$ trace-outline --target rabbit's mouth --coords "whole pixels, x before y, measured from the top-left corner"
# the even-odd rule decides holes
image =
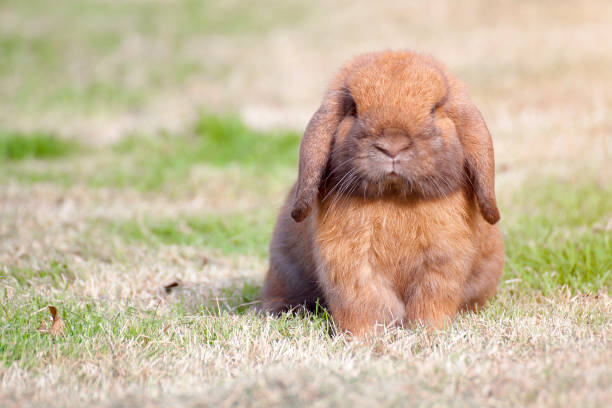
[[[387,161],[380,167],[379,174],[379,179],[376,181],[383,182],[389,184],[403,184],[408,182],[407,172],[406,165],[406,160],[399,159],[395,158]]]
[[[400,169],[390,169],[381,174],[375,179],[364,180],[362,183],[362,194],[373,197],[391,195],[399,195],[404,196],[412,194],[414,191],[413,184],[410,179],[405,176]]]
[[[393,169],[389,171],[389,172],[385,178],[388,183],[395,184],[403,184],[405,181],[404,177],[399,173],[399,170]]]
[[[386,197],[417,198],[436,198],[446,196],[461,186],[460,175],[453,160],[441,160],[435,161],[420,159],[415,151],[407,151],[391,157],[375,152],[370,151],[369,155],[360,155],[356,159],[339,156],[335,158],[340,164],[332,169],[325,180],[325,187],[321,190],[328,194],[335,194],[376,198]]]
[[[438,174],[431,174],[427,175],[413,174],[402,167],[393,169],[387,169],[380,171],[375,175],[371,174],[362,178],[359,187],[354,189],[350,188],[342,191],[347,191],[351,194],[359,195],[372,198],[381,197],[426,198],[424,199],[444,197],[461,187],[461,183],[456,178]]]

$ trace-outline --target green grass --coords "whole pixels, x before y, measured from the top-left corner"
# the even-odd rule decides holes
[[[106,168],[90,176],[88,183],[93,186],[133,187],[142,191],[159,190],[169,185],[186,181],[195,166],[204,165],[222,168],[238,164],[245,176],[259,176],[272,174],[282,169],[296,166],[300,135],[295,132],[259,132],[246,127],[237,116],[227,116],[221,117],[203,114],[193,126],[184,133],[176,134],[161,133],[155,136],[133,136],[125,139],[113,147],[114,156],[113,163]]]
[[[534,218],[541,220],[541,225],[537,223],[524,223],[519,226],[528,234],[534,234],[542,226],[546,228],[560,228],[564,227],[573,228],[589,227],[598,222],[607,221],[606,217],[612,216],[612,184],[600,185],[592,182],[588,179],[580,181],[566,181],[554,179],[536,180],[526,184],[509,198],[504,212],[510,216],[509,220],[515,222],[517,218],[527,219]]]
[[[5,271],[0,270],[0,279],[6,282],[10,282],[15,284],[19,287],[46,286],[50,286],[61,289],[66,289],[76,277],[75,273],[71,270],[65,262],[53,261],[43,267],[15,267],[5,268]]]
[[[151,361],[166,351],[166,345],[170,340],[179,354],[181,348],[195,341],[200,344],[216,345],[222,347],[243,329],[231,323],[230,315],[250,315],[252,311],[251,304],[258,294],[260,287],[246,284],[241,286],[224,289],[220,295],[221,303],[212,297],[195,310],[185,307],[179,298],[167,311],[147,310],[130,306],[117,308],[102,301],[80,300],[74,298],[33,296],[26,298],[22,296],[19,302],[9,302],[0,294],[2,302],[0,326],[0,365],[9,366],[17,361],[24,370],[41,370],[41,360],[51,363],[116,353],[116,349],[133,349],[145,359]],[[328,313],[303,314],[300,320],[288,313],[273,321],[272,329],[278,338],[290,338],[296,330],[307,328],[324,336],[331,328],[333,324]],[[59,308],[60,316],[65,324],[65,337],[54,338],[46,333],[38,333],[37,328],[42,320],[50,320],[46,305],[54,305]]]
[[[0,132],[0,156],[12,161],[26,161],[30,159],[49,160],[79,153],[79,160],[65,161],[54,166],[34,167],[25,162],[8,166],[1,177],[27,183],[51,182],[67,187],[77,184],[85,184],[93,188],[133,188],[140,191],[157,192],[164,190],[178,190],[194,186],[189,184],[193,170],[203,166],[222,170],[232,166],[238,169],[244,188],[262,185],[262,180],[270,184],[296,166],[300,135],[289,131],[263,132],[250,129],[235,115],[217,116],[202,113],[197,122],[182,132],[174,133],[163,132],[153,135],[132,135],[109,147],[82,147],[77,142],[41,132],[26,134],[15,132]]]
[[[507,259],[506,279],[520,279],[526,287],[541,290],[547,294],[561,286],[566,286],[575,291],[596,292],[600,290],[612,291],[612,230],[604,230],[612,216],[612,188],[598,186],[589,182],[578,186],[569,183],[550,180],[527,185],[520,194],[515,195],[514,209],[507,208],[506,213],[510,215],[503,222],[506,235],[505,243]]]
[[[236,117],[220,118],[216,116],[204,115],[197,122],[194,127],[195,143],[183,147],[182,152],[184,156],[188,150],[193,150],[193,154],[196,159],[205,161],[218,165],[222,165],[230,163],[239,163],[244,166],[267,167],[281,165],[296,165],[300,134],[296,132],[279,132],[275,133],[255,131],[247,127]]]
[[[139,242],[148,245],[183,245],[214,249],[225,255],[242,254],[263,257],[267,256],[267,248],[270,238],[275,215],[269,212],[260,212],[256,214],[233,214],[213,215],[194,217],[185,217],[170,219],[157,219],[131,220],[126,222],[110,223],[109,228],[110,233],[120,237],[127,242]]]
[[[508,263],[506,278],[520,278],[530,287],[541,290],[545,293],[554,292],[560,286],[566,286],[577,292],[589,292],[594,293],[600,290],[605,290],[609,292],[612,287],[612,240],[609,233],[598,232],[570,240],[564,239],[559,240],[543,233],[536,239],[525,242],[515,242],[511,240],[507,245]]]
[[[0,130],[0,159],[15,161],[30,159],[54,159],[70,155],[80,151],[81,149],[80,143],[75,140],[62,139],[53,134],[44,132],[36,132],[28,133],[13,131]]]
[[[80,356],[110,353],[113,346],[112,341],[119,339],[123,342],[143,342],[151,338],[155,339],[161,333],[165,323],[163,319],[156,317],[154,312],[144,312],[129,307],[119,312],[107,311],[102,303],[88,302],[83,303],[62,299],[59,305],[57,299],[52,300],[36,296],[19,308],[7,304],[4,310],[0,340],[0,361],[7,366],[18,360],[25,369],[37,367],[41,358],[57,361],[66,358],[76,358]],[[45,307],[49,304],[54,304],[58,306],[62,320],[65,322],[65,338],[53,338],[45,333],[39,333],[36,329],[43,319],[48,319],[48,313]],[[38,309],[42,312],[34,314]],[[153,355],[155,350],[149,350]]]

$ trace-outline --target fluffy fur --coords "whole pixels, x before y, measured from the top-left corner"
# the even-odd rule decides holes
[[[492,141],[484,121],[462,87],[437,60],[416,53],[387,51],[359,56],[345,65],[334,79],[321,105],[307,126],[301,142],[298,180],[291,191],[277,221],[270,248],[270,267],[263,289],[264,308],[276,313],[301,305],[312,307],[317,300],[328,307],[339,328],[361,336],[382,325],[424,322],[439,328],[460,310],[481,308],[495,292],[504,264],[502,239],[496,224],[499,218],[494,189],[494,162]]]

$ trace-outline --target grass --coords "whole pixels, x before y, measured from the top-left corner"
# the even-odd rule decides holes
[[[77,141],[61,139],[54,134],[42,132],[25,133],[19,132],[12,132],[0,130],[0,159],[5,160],[16,161],[30,159],[54,159],[64,157],[79,151],[81,146]]]
[[[195,330],[198,336],[207,336],[206,328],[194,327],[194,316],[184,317],[175,311],[175,317],[168,319],[161,318],[152,311],[144,311],[128,308],[119,312],[108,311],[98,303],[79,303],[67,302],[62,305],[62,318],[66,323],[65,338],[53,339],[43,333],[37,333],[36,328],[44,316],[40,313],[34,316],[38,319],[33,319],[30,312],[6,310],[7,317],[0,343],[0,353],[2,357],[2,363],[8,366],[17,361],[26,369],[40,370],[40,359],[58,361],[78,359],[97,354],[113,354],[115,343],[130,344],[137,348],[141,348],[144,356],[148,359],[154,359],[165,352],[162,341],[169,325],[180,326],[185,330]],[[46,312],[47,301],[36,297],[31,304]],[[180,340],[176,345],[180,347],[185,344]]]
[[[120,170],[130,182],[89,185],[73,181],[61,187],[56,179],[41,186],[10,177],[8,182],[24,190],[4,195],[6,212],[0,223],[4,231],[11,231],[0,247],[3,265],[0,277],[0,382],[10,398],[29,400],[21,384],[38,391],[32,401],[60,401],[58,405],[104,401],[164,404],[230,403],[247,406],[253,401],[303,405],[319,401],[340,406],[403,403],[448,405],[459,398],[462,405],[566,405],[607,399],[612,376],[609,369],[610,291],[612,284],[612,243],[609,225],[612,214],[612,189],[593,182],[574,183],[557,179],[534,180],[500,198],[503,208],[507,263],[499,294],[482,313],[461,315],[448,329],[433,334],[421,327],[392,330],[377,338],[359,342],[333,332],[333,320],[325,313],[270,317],[255,313],[266,263],[267,247],[276,212],[265,189],[257,190],[256,178],[283,169],[294,176],[297,134],[253,131],[234,118],[204,116],[184,133],[130,137],[110,147],[88,148],[81,155],[67,154],[60,164],[78,166],[82,159],[100,163],[131,163]],[[190,194],[186,183],[176,197],[163,202],[163,214],[145,204],[166,197],[168,189],[194,175],[204,162],[204,171],[226,175],[237,169],[248,191],[264,204],[237,208],[228,199],[217,209],[200,206],[198,212],[180,210],[178,204]],[[66,325],[64,337],[54,338],[35,329],[47,315],[46,305],[57,306]],[[40,157],[7,161],[9,168],[44,172],[58,165],[57,158]],[[166,176],[139,193],[140,178],[155,169]],[[96,167],[97,176],[107,180],[117,167]],[[35,386],[41,377],[55,385],[45,389]],[[291,180],[280,178],[286,189]],[[204,191],[214,194],[209,184]]]
[[[506,273],[506,277],[519,279],[525,282],[527,286],[541,290],[545,293],[553,292],[560,286],[568,287],[578,291],[595,293],[601,290],[609,292],[612,287],[612,241],[609,233],[599,232],[579,239],[556,241],[549,236],[541,235],[541,241],[531,241],[518,243],[510,240],[508,247],[508,260],[510,272]]]
[[[77,167],[82,160],[116,165],[93,168],[101,184],[89,183],[89,173],[71,170],[77,177],[64,185],[50,177],[43,190],[9,174],[9,183],[23,187],[26,196],[5,195],[6,213],[0,224],[4,231],[12,231],[2,245],[0,345],[0,379],[10,398],[29,399],[14,381],[17,375],[38,392],[32,401],[48,401],[62,394],[59,405],[85,402],[122,401],[157,404],[196,404],[201,401],[247,405],[253,401],[303,405],[320,401],[333,405],[453,403],[458,397],[463,405],[570,405],[588,400],[605,401],[612,376],[609,368],[610,292],[612,285],[612,189],[594,182],[569,182],[559,178],[534,180],[501,197],[507,262],[499,294],[482,313],[461,315],[448,329],[433,334],[421,327],[392,330],[377,338],[359,342],[334,332],[333,320],[324,310],[316,314],[283,315],[276,318],[256,313],[276,207],[251,205],[239,210],[227,200],[217,209],[201,207],[198,213],[184,212],[175,204],[189,195],[188,184],[162,206],[170,211],[159,213],[144,204],[168,195],[168,190],[201,171],[226,175],[239,168],[242,181],[264,204],[271,202],[265,189],[257,190],[256,179],[281,169],[294,176],[297,134],[254,131],[235,118],[205,115],[183,133],[131,136],[112,146],[67,151],[60,165]],[[42,173],[58,167],[58,159],[38,152],[35,156],[9,160],[6,165],[14,171],[35,170]],[[65,337],[53,337],[36,329],[42,320],[48,320],[46,305],[57,306],[65,323]],[[35,388],[40,377],[55,384],[51,389]],[[152,184],[142,184],[146,174],[164,174]],[[119,171],[128,182],[108,182]],[[60,199],[47,196],[50,187]],[[22,211],[24,201],[33,207]],[[586,364],[591,375],[581,373]],[[526,381],[524,366],[531,370]],[[291,179],[281,179],[287,188]],[[121,169],[117,163],[130,163]]]
[[[79,1],[0,1],[0,241],[0,406],[496,406],[609,406],[612,399],[612,300],[612,192],[610,158],[611,103],[610,46],[593,38],[610,38],[611,3],[600,0],[576,5],[502,1],[493,8],[484,0],[470,0],[459,5],[447,0],[433,0],[426,6],[393,2],[312,2],[307,7],[296,2],[181,1]],[[484,311],[462,314],[447,329],[433,332],[421,327],[394,329],[365,341],[334,333],[332,319],[326,313],[271,316],[257,313],[260,287],[267,269],[267,247],[276,214],[296,174],[299,134],[318,103],[333,70],[353,54],[378,48],[416,48],[438,56],[467,86],[495,138],[498,191],[507,261],[499,292]],[[43,319],[49,323],[48,305],[56,306],[65,324],[64,338],[36,330]]]
[[[600,187],[590,182],[577,186],[573,183],[548,180],[541,181],[539,185],[527,185],[516,197],[520,203],[514,210],[508,210],[509,220],[505,222],[507,263],[505,276],[509,279],[518,279],[526,286],[547,292],[553,291],[560,286],[566,286],[578,291],[587,292],[608,291],[612,290],[612,232],[609,223],[612,218],[612,189]]]
[[[124,139],[113,147],[114,152],[119,153],[113,163],[104,170],[90,176],[88,183],[93,186],[133,187],[142,190],[158,190],[169,184],[178,183],[189,178],[191,169],[199,165],[207,165],[217,167],[225,167],[239,164],[244,175],[276,172],[280,169],[295,166],[300,136],[294,132],[277,132],[272,134],[255,131],[245,126],[242,121],[234,116],[221,117],[204,114],[199,117],[192,129],[185,133],[173,134],[162,133],[158,137],[134,136]]]
[[[515,281],[515,286],[551,293],[565,286],[575,292],[585,292],[612,291],[612,232],[606,224],[612,218],[612,190],[600,188],[593,184],[577,186],[564,182],[549,180],[538,185],[529,185],[521,197],[522,212],[508,210],[509,220],[503,224],[507,257],[505,279]],[[127,243],[140,243],[146,245],[180,245],[210,248],[224,255],[241,253],[265,258],[275,217],[274,213],[267,211],[247,214],[243,213],[156,219],[143,219],[106,223],[108,232]],[[584,214],[584,223],[579,222],[580,214]],[[537,209],[530,212],[527,208]],[[537,194],[528,193],[536,190]],[[576,197],[587,197],[581,200]]]
[[[66,289],[75,278],[75,276],[66,263],[60,262],[53,260],[49,264],[42,268],[30,267],[15,267],[9,268],[3,272],[0,272],[0,276],[6,281],[13,280],[17,286],[26,287],[50,285],[57,288],[62,288]]]
[[[458,397],[465,403],[484,404],[572,403],[581,399],[586,386],[592,397],[604,397],[609,383],[608,371],[599,366],[610,356],[605,345],[606,328],[611,322],[601,317],[604,310],[593,300],[567,298],[557,293],[552,297],[559,305],[518,299],[504,291],[494,305],[482,314],[464,316],[451,328],[434,336],[418,331],[400,330],[388,333],[370,342],[352,342],[342,337],[329,337],[325,318],[310,315],[300,319],[287,315],[274,319],[248,314],[221,313],[214,315],[204,312],[184,316],[175,310],[168,315],[125,308],[113,310],[109,304],[64,302],[62,316],[67,324],[66,337],[54,340],[35,331],[37,320],[29,311],[10,310],[1,335],[1,351],[6,375],[14,375],[18,369],[34,377],[43,376],[50,369],[57,374],[56,389],[74,389],[75,384],[82,384],[71,398],[86,400],[86,388],[108,392],[110,384],[146,393],[137,399],[176,404],[195,403],[198,395],[205,395],[208,402],[248,404],[250,398],[260,402],[272,398],[279,404],[304,404],[322,400],[341,405],[381,403],[387,405],[403,401],[448,403]],[[158,382],[167,382],[172,372],[181,372],[182,381],[169,392],[159,391]],[[522,367],[531,370],[528,382],[514,364],[513,359],[527,361]],[[588,376],[581,376],[578,368],[589,363],[595,368]],[[45,300],[35,298],[27,305],[36,310],[45,306]],[[479,380],[469,373],[484,368],[488,374]],[[54,390],[46,390],[38,398],[53,394]],[[131,394],[122,394],[128,401]]]
[[[7,302],[2,304],[2,329],[0,337],[0,362],[9,368],[14,362],[26,369],[39,370],[41,359],[60,361],[67,359],[77,359],[92,355],[114,353],[114,344],[119,343],[125,347],[126,343],[145,348],[146,358],[153,359],[163,352],[163,344],[167,342],[166,333],[170,327],[192,332],[192,340],[197,339],[208,345],[222,344],[234,335],[238,329],[226,324],[228,319],[241,315],[253,319],[252,306],[258,297],[260,286],[246,282],[242,284],[223,288],[215,296],[208,294],[210,300],[198,303],[193,309],[187,302],[188,291],[182,284],[166,291],[164,298],[172,300],[166,308],[148,310],[129,305],[121,308],[91,299],[80,299],[76,293],[66,298],[65,294],[70,282],[80,279],[65,265],[52,260],[49,265],[40,269],[10,268],[2,275],[3,282],[18,290],[19,302]],[[289,314],[272,322],[279,334],[289,339],[296,327],[310,326],[313,330],[330,329],[333,323],[326,313],[315,315],[306,315],[303,320],[295,319]],[[64,337],[54,339],[36,330],[40,322],[46,319],[46,305],[61,303],[61,317],[66,323]],[[187,345],[187,338],[172,338],[173,344],[179,348]],[[42,287],[52,288],[52,294],[40,295],[32,294]]]
[[[63,120],[102,112],[141,109],[147,105],[148,98],[164,93],[193,79],[202,79],[201,73],[219,75],[226,71],[228,62],[202,58],[212,41],[219,35],[233,37],[238,44],[245,42],[244,38],[264,36],[272,30],[284,27],[303,18],[305,11],[303,6],[296,2],[287,2],[280,5],[270,1],[253,3],[249,9],[237,2],[199,1],[183,0],[175,2],[154,1],[145,3],[130,1],[123,2],[91,1],[84,5],[78,0],[64,1],[43,15],[39,12],[49,4],[44,0],[27,1],[9,0],[0,3],[0,15],[4,22],[0,38],[0,97],[4,102],[0,112],[0,117],[29,120],[41,113],[52,113]]]
[[[269,213],[251,214],[247,216],[241,213],[233,214],[213,215],[197,217],[184,217],[177,219],[145,220],[132,220],[120,223],[114,223],[110,225],[111,234],[117,235],[128,242],[139,242],[149,245],[183,245],[203,247],[218,250],[224,255],[241,254],[254,255],[262,257],[267,256],[267,248],[270,238],[274,219],[274,215]]]
[[[233,115],[217,116],[202,113],[194,125],[182,132],[172,133],[162,132],[156,135],[132,135],[111,146],[82,148],[75,140],[61,139],[55,136],[40,132],[28,133],[10,132],[0,133],[0,155],[14,162],[32,159],[46,159],[81,153],[81,160],[68,162],[64,165],[35,167],[28,163],[9,163],[4,177],[26,183],[52,182],[69,187],[76,184],[85,184],[93,188],[132,188],[143,192],[152,191],[192,188],[188,181],[197,182],[191,178],[194,171],[203,166],[221,169],[239,167],[244,186],[261,184],[261,179],[271,184],[270,180],[296,166],[299,141],[299,133],[289,131],[263,132],[246,127],[240,119]]]
[[[76,361],[93,356],[109,355],[114,359],[121,359],[125,352],[136,352],[146,361],[153,363],[167,354],[166,345],[171,342],[180,356],[180,349],[191,349],[195,346],[207,346],[222,350],[230,350],[234,347],[231,343],[243,333],[244,327],[230,323],[238,319],[253,326],[256,335],[272,336],[271,341],[287,341],[297,333],[310,332],[322,338],[330,323],[326,318],[311,315],[301,320],[293,319],[288,315],[276,320],[271,320],[265,325],[258,323],[252,314],[231,314],[226,311],[214,312],[204,311],[183,315],[180,308],[174,308],[171,316],[161,316],[153,311],[143,311],[128,307],[120,311],[113,310],[97,303],[84,303],[64,302],[62,318],[66,323],[66,336],[54,339],[35,330],[43,316],[10,307],[4,310],[6,316],[0,340],[1,361],[7,368],[17,361],[23,369],[39,372],[45,368],[40,365],[41,360],[61,364],[68,361]],[[46,312],[46,301],[35,297],[29,304]]]

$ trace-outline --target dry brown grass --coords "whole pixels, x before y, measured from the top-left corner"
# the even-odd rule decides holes
[[[80,183],[69,187],[51,183],[23,183],[13,180],[0,186],[0,286],[4,325],[10,313],[25,315],[33,329],[23,329],[24,341],[30,341],[42,315],[32,305],[52,300],[71,312],[65,319],[70,331],[77,324],[69,318],[84,305],[94,305],[105,318],[89,327],[94,333],[79,342],[71,331],[66,343],[47,344],[44,337],[33,342],[36,361],[25,359],[0,366],[0,406],[285,406],[289,405],[330,406],[564,406],[596,407],[612,405],[612,300],[606,292],[588,295],[560,289],[546,297],[536,291],[524,291],[517,281],[506,281],[491,307],[480,314],[463,315],[448,329],[434,334],[420,328],[390,331],[381,337],[362,342],[329,335],[321,326],[323,318],[279,319],[247,313],[202,313],[201,304],[240,290],[242,282],[261,282],[267,261],[251,255],[232,256],[190,245],[127,243],[91,223],[191,215],[204,212],[222,214],[277,207],[283,198],[280,187],[264,191],[242,187],[240,166],[221,169],[204,166],[195,169],[187,191],[173,197],[123,188],[90,188]],[[95,144],[107,144],[133,131],[147,132],[162,128],[182,129],[195,118],[199,106],[215,111],[236,110],[250,125],[261,128],[282,127],[301,129],[318,104],[329,77],[345,59],[359,52],[387,48],[412,48],[436,55],[467,84],[495,139],[500,200],[510,210],[524,182],[553,176],[581,182],[594,179],[603,187],[612,185],[612,50],[606,40],[612,36],[612,3],[606,0],[579,2],[470,0],[466,2],[439,1],[403,3],[381,0],[315,2],[293,22],[245,34],[200,32],[186,33],[183,46],[174,51],[168,38],[181,32],[175,16],[152,13],[161,30],[151,38],[135,32],[128,16],[116,23],[123,37],[120,47],[102,59],[96,74],[74,68],[99,60],[95,52],[73,53],[68,74],[49,77],[86,82],[99,76],[112,81],[119,66],[126,66],[136,82],[156,63],[206,59],[206,69],[179,80],[168,70],[164,82],[149,91],[137,110],[112,105],[89,111],[58,103],[46,109],[23,109],[12,100],[0,106],[0,120],[5,128],[48,129]],[[67,24],[71,17],[34,9],[25,22],[11,5],[0,8],[0,33],[15,32],[30,36]],[[36,277],[20,287],[10,268],[44,268],[52,259],[67,263],[73,275],[67,288]],[[14,165],[42,171],[59,168],[87,172],[98,171],[86,159],[75,157],[62,162],[29,161]],[[31,79],[30,70],[0,77],[0,90],[4,96]],[[183,290],[167,296],[162,286],[180,278]],[[142,322],[151,312],[162,324],[149,330]],[[106,27],[105,19],[87,14],[95,26]],[[143,324],[141,335],[128,337],[129,328]],[[0,353],[10,354],[15,344],[2,343]],[[522,208],[504,218],[516,221]],[[605,225],[612,215],[607,213],[599,221]],[[133,307],[138,313],[120,315]],[[83,46],[75,36],[76,51]],[[204,265],[202,255],[213,258]]]
[[[548,298],[520,296],[504,289],[494,304],[497,313],[462,316],[451,328],[439,333],[429,333],[425,330],[395,330],[370,341],[354,341],[342,336],[330,337],[307,322],[289,326],[284,333],[274,319],[250,315],[195,316],[188,321],[169,318],[163,331],[150,342],[120,340],[111,334],[91,341],[99,348],[109,344],[113,352],[75,358],[50,356],[39,368],[26,370],[16,364],[2,369],[3,406],[49,403],[54,406],[72,406],[90,401],[107,406],[262,406],[310,405],[321,406],[421,405],[428,406],[570,406],[592,407],[607,406],[611,401],[612,372],[609,362],[612,357],[609,346],[611,301],[609,297],[571,296],[562,292]],[[206,332],[224,332],[223,338],[211,343],[204,341]]]

